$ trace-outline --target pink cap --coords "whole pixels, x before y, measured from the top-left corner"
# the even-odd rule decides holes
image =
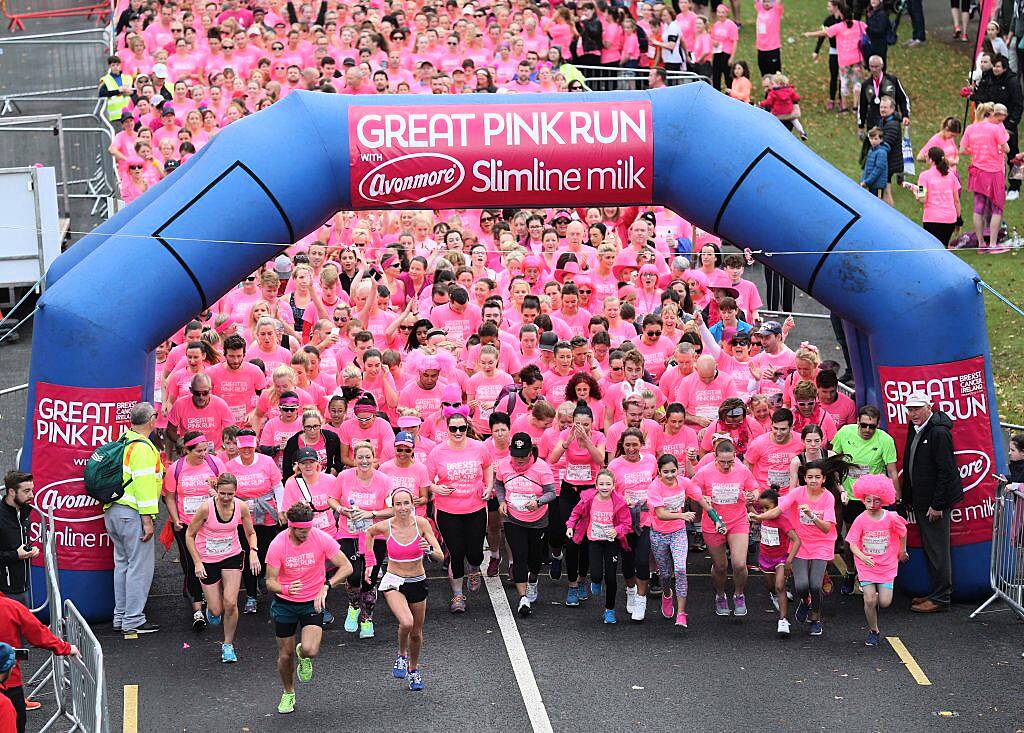
[[[398,418],[396,425],[401,429],[415,428],[422,424],[421,418],[414,416],[403,416]]]

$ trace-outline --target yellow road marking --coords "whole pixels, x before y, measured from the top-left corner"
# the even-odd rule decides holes
[[[123,733],[138,733],[138,685],[125,685],[123,691]]]
[[[924,686],[930,686],[932,683],[899,637],[895,636],[885,637],[889,643],[903,662],[909,672],[918,684]]]

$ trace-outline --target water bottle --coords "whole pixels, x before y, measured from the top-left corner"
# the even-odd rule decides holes
[[[365,531],[367,524],[366,520],[359,520],[352,517],[348,517],[347,520],[348,531],[353,534],[357,534]],[[350,498],[349,501],[350,508],[354,509],[358,508],[354,499]]]

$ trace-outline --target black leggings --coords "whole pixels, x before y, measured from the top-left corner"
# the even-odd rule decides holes
[[[762,76],[777,73],[781,71],[781,48],[767,51],[757,50],[757,62],[759,71]],[[731,79],[731,75],[727,78]]]
[[[545,528],[533,528],[509,521],[504,521],[505,538],[512,552],[512,574],[514,583],[528,583],[528,575],[534,578],[539,574],[545,553]]]
[[[343,553],[348,557],[353,569],[346,582],[349,589],[359,588],[364,593],[373,589],[376,585],[382,571],[386,550],[386,541],[374,541],[374,554],[376,562],[371,575],[371,582],[367,583],[365,579],[365,558],[363,553],[359,551],[358,540],[354,538],[339,538],[339,546]]]
[[[452,514],[439,510],[435,513],[438,529],[444,540],[449,553],[451,578],[457,580],[465,576],[465,566],[467,562],[471,567],[478,568],[483,560],[483,544],[486,533],[487,513],[485,508],[469,514]]]
[[[812,611],[820,611],[822,604],[822,592],[823,576],[828,564],[828,560],[812,560],[797,558],[792,562],[792,568],[796,598],[802,601],[810,592],[810,607]]]
[[[191,555],[188,550],[186,542],[187,524],[184,524],[180,530],[174,529],[174,536],[178,547],[180,564],[184,578],[182,592],[184,597],[195,603],[201,603],[205,600],[201,584],[195,573],[195,566]]]
[[[258,548],[258,555],[261,567],[260,575],[253,574],[250,566],[248,541],[241,524],[239,528],[240,540],[244,551],[243,572],[243,582],[247,597],[255,598],[258,594],[258,578],[265,578],[266,556],[270,544],[281,530],[280,526],[275,523],[271,525],[255,525],[254,527],[257,538]]]
[[[838,55],[830,53],[828,57],[829,63],[829,100],[836,101],[839,97],[839,70]]]
[[[619,561],[621,546],[617,541],[600,541],[589,541],[590,576],[592,583],[605,583],[605,609],[614,609],[616,601],[617,587],[617,565]]]
[[[629,580],[635,578],[646,581],[650,579],[650,527],[643,527],[639,534],[631,532],[626,536],[630,549],[622,551],[622,572],[624,579]]]
[[[956,223],[946,223],[924,222],[923,227],[926,231],[933,235],[944,247],[948,246],[953,233],[956,227]]]
[[[566,578],[571,583],[576,582],[579,578],[587,576],[589,567],[589,555],[587,551],[588,540],[584,537],[579,545],[574,541],[564,542],[565,524],[579,500],[581,492],[594,486],[577,486],[563,482],[557,503],[561,517],[562,542],[564,546]],[[558,547],[552,543],[552,547]]]
[[[729,53],[719,52],[713,55],[712,62],[712,83],[715,89],[721,91],[723,84],[727,87],[729,86]]]

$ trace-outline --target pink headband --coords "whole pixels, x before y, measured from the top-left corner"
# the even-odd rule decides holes
[[[286,397],[288,398],[281,399],[278,403],[282,406],[293,406],[297,407],[299,404],[298,398],[292,397]]]
[[[196,447],[202,445],[207,444],[209,441],[205,435],[199,435],[185,443],[185,447]]]
[[[295,521],[288,519],[288,525],[290,528],[301,529],[311,529],[314,525],[313,520],[305,521]]]
[[[465,417],[468,421],[469,415],[469,409],[468,405],[463,405],[459,407],[453,407],[447,406],[442,409],[443,416],[446,420],[453,416],[458,415]]]
[[[233,327],[234,323],[230,318],[216,327],[216,333],[223,333]]]
[[[236,443],[239,448],[255,448],[257,443],[256,437],[248,435],[237,436]]]

